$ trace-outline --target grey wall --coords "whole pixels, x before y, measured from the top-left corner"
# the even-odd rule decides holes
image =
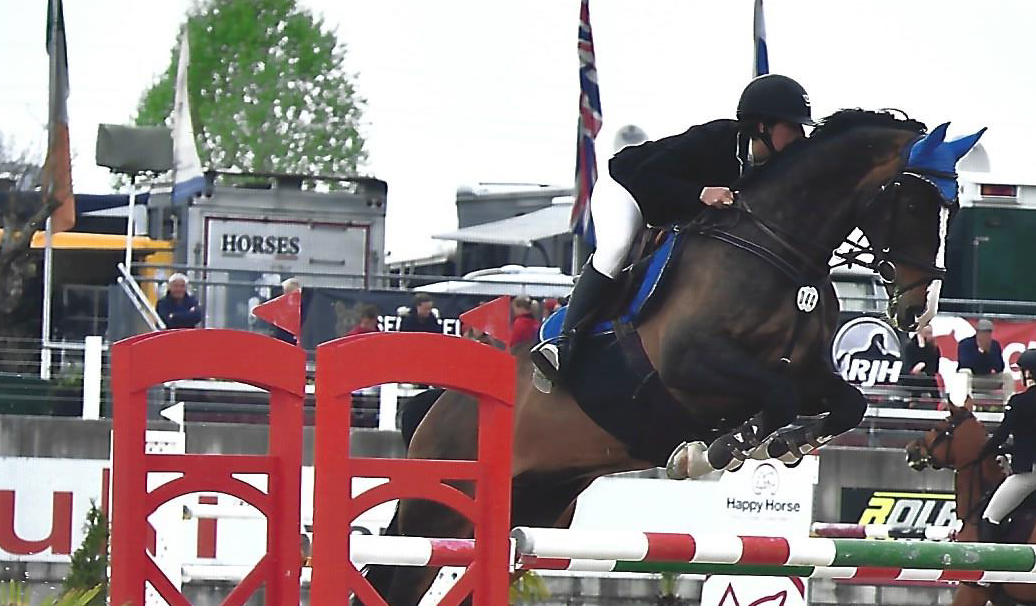
[[[111,420],[87,421],[71,418],[2,415],[0,419],[0,456],[103,459],[109,459]],[[206,423],[187,423],[187,452],[203,454],[265,454],[267,450],[267,426],[254,424]],[[350,451],[355,455],[378,457],[403,457],[403,447],[399,432],[370,429],[353,429]],[[304,433],[303,465],[313,465],[313,427],[305,427]],[[175,430],[176,426],[169,422],[149,422],[149,429]]]

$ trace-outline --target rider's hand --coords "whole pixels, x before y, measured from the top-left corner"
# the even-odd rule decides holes
[[[734,198],[733,194],[727,187],[704,187],[700,195],[700,201],[705,204],[712,207],[723,207],[733,204]]]

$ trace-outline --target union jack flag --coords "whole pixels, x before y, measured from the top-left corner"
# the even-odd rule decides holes
[[[578,45],[580,92],[577,143],[577,161],[575,175],[575,195],[570,222],[573,232],[580,235],[592,244],[594,240],[593,227],[590,209],[590,200],[592,191],[597,178],[595,139],[602,126],[602,113],[598,85],[591,25],[589,18],[589,0],[581,0],[580,20],[578,34]]]

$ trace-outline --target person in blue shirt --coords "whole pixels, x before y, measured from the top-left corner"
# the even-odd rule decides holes
[[[157,302],[156,311],[163,321],[167,329],[190,328],[196,327],[201,322],[201,307],[195,297],[188,292],[188,280],[185,274],[175,272],[167,281],[167,294]]]
[[[976,324],[976,335],[962,340],[958,343],[958,370],[969,369],[974,375],[981,376],[999,374],[1004,371],[1004,363],[1001,345],[998,341],[992,338],[993,324],[990,320],[982,319]]]

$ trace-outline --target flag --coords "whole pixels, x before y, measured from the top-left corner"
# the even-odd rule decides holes
[[[186,27],[183,33],[177,75],[172,118],[173,130],[173,179],[172,202],[177,203],[191,199],[205,189],[205,181],[202,171],[193,132],[188,93],[189,40]]]
[[[570,225],[574,233],[582,235],[589,243],[594,241],[593,227],[590,209],[590,200],[592,191],[597,178],[597,168],[595,146],[595,139],[601,128],[602,122],[602,114],[595,63],[595,56],[589,15],[588,0],[582,0],[578,36],[579,77],[580,85],[579,111],[577,139],[577,158],[575,176],[575,195],[570,221]]]
[[[765,27],[763,5],[763,0],[755,0],[754,11],[754,52],[753,75],[755,77],[769,73],[768,60],[768,53],[766,41]]]
[[[51,227],[53,234],[69,230],[74,226],[76,217],[71,178],[71,164],[67,106],[69,87],[65,30],[62,0],[50,0],[48,7],[46,44],[50,62],[49,92],[48,149],[42,177],[42,192],[45,200],[50,197],[56,198],[60,204],[51,216]]]
[[[300,343],[301,325],[301,310],[302,294],[301,290],[295,290],[255,306],[252,310],[252,314],[289,333],[295,337],[296,343]]]
[[[461,314],[459,318],[464,325],[476,328],[506,344],[510,343],[511,333],[511,323],[510,319],[511,305],[511,298],[507,296],[502,296]]]

